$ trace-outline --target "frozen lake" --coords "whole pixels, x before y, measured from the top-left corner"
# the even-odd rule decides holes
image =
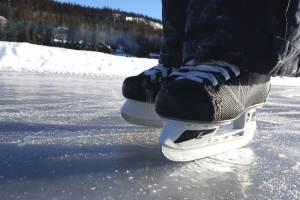
[[[269,100],[258,113],[258,127],[254,139],[244,148],[196,161],[183,163],[172,162],[164,158],[157,147],[157,141],[162,129],[136,126],[127,123],[120,117],[120,109],[125,100],[121,93],[122,78],[40,74],[0,72],[0,200],[16,199],[79,200],[106,199],[218,199],[300,199],[300,133],[300,88],[293,86],[273,86]]]

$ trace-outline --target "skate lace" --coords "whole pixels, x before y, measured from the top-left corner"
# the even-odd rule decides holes
[[[164,64],[160,64],[156,66],[155,66],[152,68],[143,72],[143,74],[151,77],[151,81],[154,82],[156,82],[158,80],[158,82],[160,82],[163,80],[159,79],[157,79],[157,75],[160,71],[161,73],[161,77],[163,78],[167,78],[168,76],[168,70],[167,68],[162,65]],[[160,78],[159,76],[158,78]]]
[[[212,72],[220,72],[227,82],[230,78],[230,76],[227,70],[230,69],[234,73],[236,77],[240,74],[240,72],[239,68],[233,65],[223,61],[219,61],[211,60],[207,62],[203,62],[196,65],[194,60],[193,60],[186,64],[189,66],[185,66],[181,67],[179,71],[175,72],[174,72],[169,76],[178,76],[174,81],[180,80],[183,79],[187,79],[202,83],[204,79],[208,79],[212,84],[213,86],[217,86],[219,83],[215,76]]]

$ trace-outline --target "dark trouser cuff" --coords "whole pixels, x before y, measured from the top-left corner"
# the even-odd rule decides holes
[[[249,44],[240,42],[247,39],[247,37],[243,38],[243,35],[239,35],[233,38],[231,44],[232,48],[225,46],[218,47],[214,46],[202,46],[201,43],[195,47],[187,44],[183,51],[184,56],[183,60],[184,64],[193,59],[200,61],[206,61],[210,59],[225,61],[247,71],[248,71],[264,75],[275,76],[296,76],[300,70],[298,64],[299,63],[300,51],[296,46],[283,39],[256,29],[249,40]],[[234,44],[245,44],[240,46],[244,48],[234,48]]]
[[[235,52],[228,49],[221,49],[210,47],[204,47],[198,46],[197,48],[193,48],[184,50],[186,56],[184,58],[184,64],[192,60],[196,60],[200,62],[206,62],[204,61],[214,60],[225,61],[231,64],[238,66],[239,68],[244,65],[245,60],[245,56],[240,52]]]
[[[161,55],[159,59],[159,64],[162,64],[166,66],[176,68],[180,68],[182,65],[182,58],[180,57],[174,57]]]

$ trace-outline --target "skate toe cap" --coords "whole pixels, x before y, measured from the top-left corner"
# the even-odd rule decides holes
[[[145,96],[144,98],[143,91],[144,91],[142,86],[144,78],[143,76],[133,76],[125,79],[122,86],[122,90],[123,96],[129,99],[140,101],[145,101]]]
[[[162,88],[157,96],[156,101],[156,111],[161,117],[180,119],[192,121],[198,121],[211,122],[213,118],[213,110],[208,97],[204,90],[201,88],[201,84],[197,82],[190,80],[185,79],[181,80],[175,81],[162,87]]]

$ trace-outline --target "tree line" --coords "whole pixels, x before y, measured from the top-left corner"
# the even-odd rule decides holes
[[[162,29],[156,29],[150,25],[149,21],[161,23],[160,20],[151,18],[143,15],[112,9],[105,7],[101,8],[87,7],[76,4],[56,2],[52,0],[0,0],[0,15],[5,17],[9,22],[2,25],[0,31],[0,40],[4,41],[25,42],[42,45],[51,46],[56,46],[73,49],[82,49],[94,51],[100,51],[99,46],[100,42],[110,46],[115,49],[118,44],[126,46],[130,54],[142,57],[148,56],[150,52],[159,52],[161,42],[163,38],[163,33]],[[126,17],[141,18],[145,20],[136,20],[128,21]]]

